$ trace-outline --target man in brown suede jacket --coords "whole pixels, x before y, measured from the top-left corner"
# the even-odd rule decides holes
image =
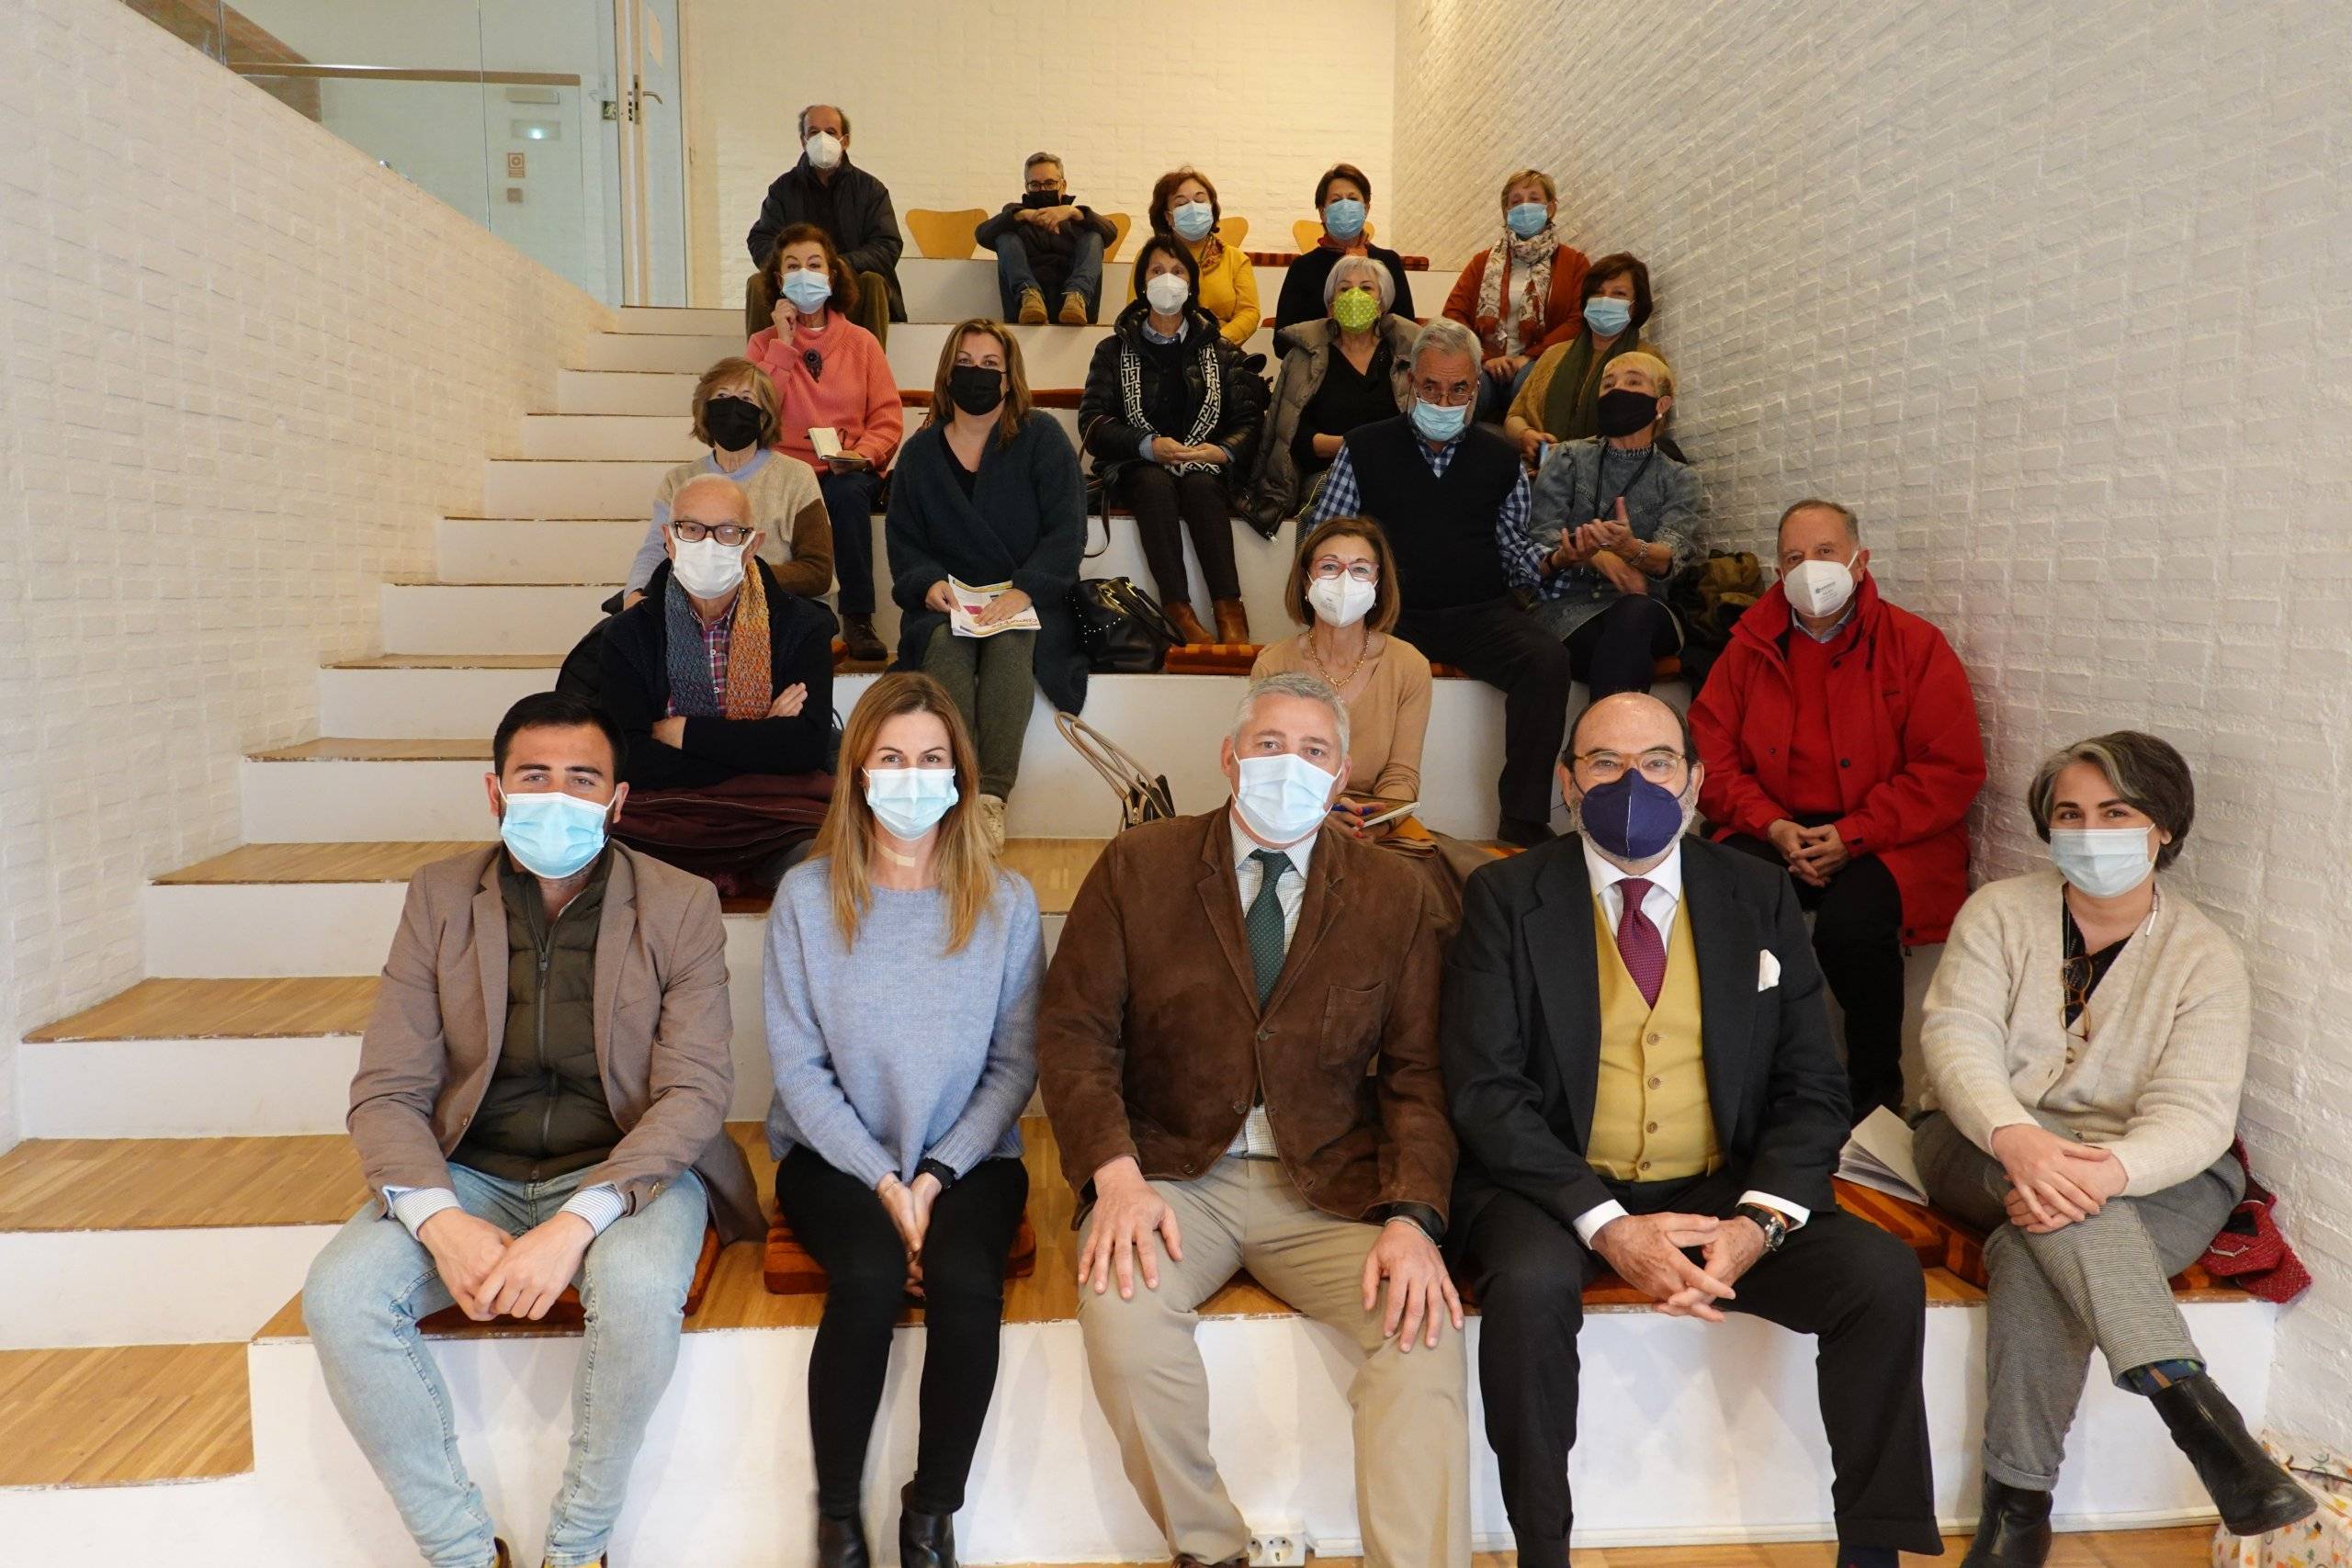
[[[1195,1308],[1241,1268],[1300,1311],[1351,1337],[1363,1358],[1350,1390],[1364,1562],[1394,1568],[1465,1568],[1470,1560],[1465,1368],[1460,1304],[1439,1254],[1455,1157],[1436,1051],[1441,930],[1419,875],[1400,860],[1363,843],[1328,815],[1346,779],[1347,715],[1335,692],[1313,676],[1285,673],[1252,683],[1221,756],[1234,800],[1211,815],[1148,824],[1114,839],[1074,900],[1045,987],[1038,1034],[1042,1090],[1080,1213],[1080,1313],[1095,1391],[1131,1479],[1181,1566],[1241,1563],[1250,1534],[1210,1457],[1206,1374],[1193,1338]]]

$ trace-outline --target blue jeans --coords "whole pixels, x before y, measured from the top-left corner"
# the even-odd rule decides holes
[[[816,478],[831,525],[837,590],[837,609],[841,615],[873,615],[876,604],[873,557],[873,509],[880,480],[872,470],[836,470],[820,461]]]
[[[331,1239],[311,1266],[302,1297],[304,1316],[334,1403],[432,1568],[483,1568],[496,1560],[495,1532],[482,1498],[460,1461],[448,1392],[417,1330],[417,1322],[452,1303],[428,1250],[372,1201]],[[551,1516],[544,1562],[558,1568],[598,1561],[623,1506],[628,1471],[675,1365],[684,1302],[708,1217],[707,1201],[700,1179],[689,1169],[641,1209],[613,1223],[588,1248],[578,1282],[585,1312],[585,1337],[575,1378],[570,1456]],[[553,1216],[579,1185],[581,1172],[535,1184],[509,1181],[452,1165],[452,1188],[466,1212],[518,1235]]]
[[[1017,321],[1021,295],[1029,288],[1038,288],[1050,310],[1057,310],[1060,301],[1042,286],[1029,254],[1026,236],[1017,228],[998,239],[996,251],[1003,321]],[[1085,230],[1077,238],[1061,292],[1077,292],[1084,299],[1090,321],[1098,313],[1102,276],[1104,243],[1099,233]]]
[[[1527,361],[1512,377],[1501,378],[1482,369],[1476,418],[1496,423],[1502,421],[1531,372],[1538,354],[1530,350]]]

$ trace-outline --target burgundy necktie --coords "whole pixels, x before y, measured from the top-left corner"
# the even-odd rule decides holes
[[[1617,950],[1646,1004],[1654,1008],[1662,987],[1666,964],[1665,946],[1659,932],[1644,912],[1642,906],[1653,884],[1639,877],[1627,877],[1618,884],[1623,904],[1616,933]]]

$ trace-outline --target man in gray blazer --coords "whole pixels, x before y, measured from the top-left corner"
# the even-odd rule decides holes
[[[732,1080],[728,978],[719,904],[712,885],[605,840],[628,790],[616,781],[620,736],[600,709],[550,692],[522,699],[500,724],[487,785],[502,843],[430,864],[414,874],[364,1042],[347,1122],[374,1199],[328,1244],[311,1269],[302,1307],[334,1404],[434,1568],[508,1568],[509,1555],[450,1438],[449,1396],[418,1334],[417,1320],[455,1303],[472,1318],[543,1317],[576,1276],[586,1322],[569,1461],[552,1512],[544,1561],[551,1568],[603,1562],[637,1449],[675,1365],[684,1301],[707,1226],[727,1241],[759,1233],[762,1220],[749,1163],[723,1129]]]

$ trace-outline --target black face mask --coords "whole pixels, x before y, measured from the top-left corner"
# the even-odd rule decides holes
[[[1022,206],[1034,209],[1048,209],[1064,205],[1069,199],[1066,193],[1055,191],[1024,191]]]
[[[1597,401],[1597,430],[1603,437],[1621,438],[1632,435],[1648,427],[1657,419],[1657,397],[1623,388],[1602,392]]]
[[[977,416],[988,413],[999,407],[1004,397],[1003,372],[997,369],[974,366],[957,366],[951,370],[948,386],[949,396],[957,408],[967,414]]]
[[[715,397],[706,404],[703,423],[717,448],[729,451],[742,450],[758,443],[763,433],[763,415],[758,405],[745,399],[734,397]]]

